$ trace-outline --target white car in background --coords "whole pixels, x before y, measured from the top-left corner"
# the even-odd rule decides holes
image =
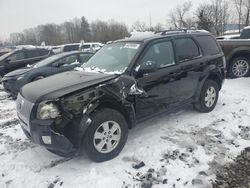
[[[80,50],[86,52],[95,52],[102,48],[104,44],[95,42],[90,42],[92,43],[84,43],[80,45]]]

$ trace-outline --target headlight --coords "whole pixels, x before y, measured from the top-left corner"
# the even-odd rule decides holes
[[[18,77],[17,80],[20,80],[24,78],[24,75],[22,75]]]
[[[57,106],[52,102],[50,101],[47,101],[40,103],[38,107],[37,114],[37,118],[43,120],[51,119],[55,119],[59,117],[60,117],[60,113]]]

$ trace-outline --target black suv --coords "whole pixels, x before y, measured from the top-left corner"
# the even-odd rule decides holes
[[[29,64],[33,64],[43,59],[44,59],[53,54],[54,53],[50,50],[41,48],[24,48],[16,50],[3,55],[0,57],[0,82],[4,75],[12,71],[17,69],[28,65]]]
[[[192,103],[196,110],[206,113],[211,111],[215,108],[225,75],[225,59],[220,47],[213,36],[207,33],[195,31],[167,31],[140,38],[132,38],[116,41],[105,46],[77,71],[73,71],[60,74],[31,83],[22,88],[16,102],[19,119],[24,132],[32,141],[44,146],[50,151],[63,156],[79,154],[82,148],[92,160],[100,162],[111,159],[118,155],[125,145],[129,129],[133,128],[138,122],[163,112],[169,112],[184,105]]]

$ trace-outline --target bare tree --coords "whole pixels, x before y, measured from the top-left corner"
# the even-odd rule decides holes
[[[160,31],[164,30],[164,26],[160,23],[158,23],[153,27],[154,29],[154,31]]]
[[[189,26],[188,20],[190,15],[189,14],[191,10],[192,6],[192,2],[190,1],[186,1],[188,2],[184,2],[182,5],[178,5],[171,13],[170,11],[169,18],[170,24],[176,28],[190,28],[191,26],[190,24]]]
[[[135,30],[139,32],[143,32],[149,30],[146,24],[144,24],[146,23],[138,20],[134,22],[131,28],[133,30]]]
[[[235,8],[237,12],[238,16],[238,23],[239,33],[241,30],[241,26],[242,18],[243,4],[243,0],[234,0],[233,3],[234,1]]]
[[[197,19],[197,26],[199,29],[203,29],[211,32],[213,31],[214,24],[212,19],[213,15],[213,6],[209,4],[201,4],[197,9],[196,13]]]

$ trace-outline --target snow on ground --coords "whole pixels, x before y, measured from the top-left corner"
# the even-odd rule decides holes
[[[217,107],[214,111],[208,114],[202,114],[193,110],[191,106],[187,106],[184,110],[169,115],[163,114],[140,124],[129,132],[128,142],[119,156],[111,161],[100,163],[93,162],[84,156],[77,157],[72,159],[65,159],[57,156],[49,152],[42,147],[32,143],[24,136],[18,123],[15,113],[15,102],[8,98],[0,87],[0,187],[16,188],[29,187],[42,188],[47,187],[51,188],[56,187],[96,187],[100,188],[139,187],[150,187],[152,183],[155,188],[166,187],[211,187],[212,183],[215,179],[215,172],[222,165],[233,160],[244,148],[250,146],[249,126],[250,114],[250,78],[245,79],[227,80],[225,83],[221,92]],[[143,161],[145,166],[138,169],[131,167]]]

